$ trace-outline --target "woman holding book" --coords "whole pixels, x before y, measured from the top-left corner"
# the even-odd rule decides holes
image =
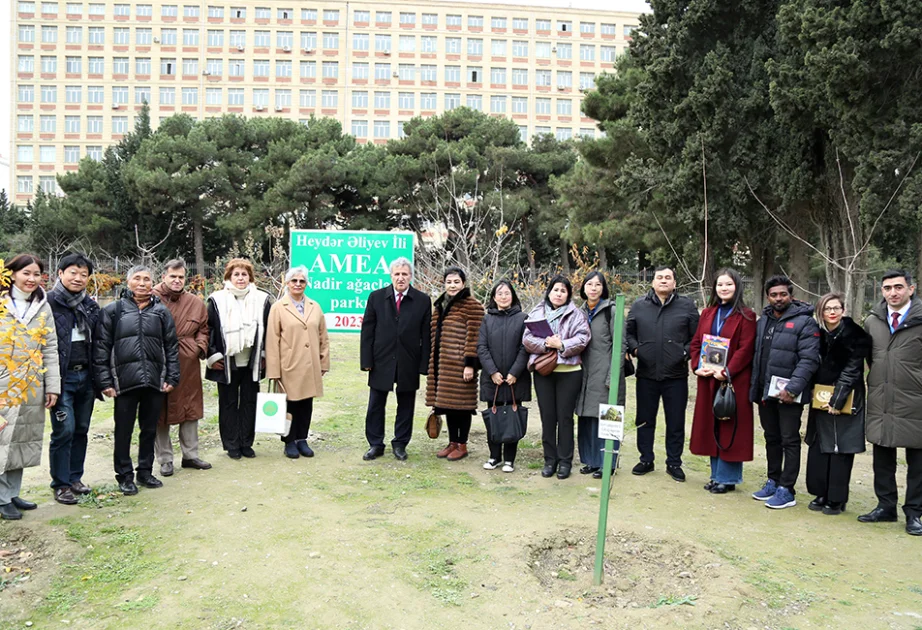
[[[586,317],[572,301],[572,285],[564,276],[556,275],[549,283],[544,299],[529,313],[522,342],[530,355],[528,368],[534,371],[536,362],[545,355],[552,356],[553,371],[545,375],[535,371],[535,385],[542,425],[542,438],[545,463],[541,473],[546,479],[556,474],[560,480],[570,477],[574,448],[574,410],[582,383],[581,355],[591,338],[590,328]]]
[[[815,308],[815,317],[821,329],[821,364],[814,377],[814,396],[809,413],[805,441],[809,445],[807,462],[806,481],[808,492],[816,497],[808,506],[812,511],[820,511],[828,515],[837,515],[844,511],[848,498],[850,478],[855,454],[865,451],[865,401],[864,362],[871,350],[871,339],[861,326],[845,315],[844,300],[840,294],[828,293],[820,299]]]
[[[722,494],[735,490],[736,485],[742,482],[743,463],[753,459],[753,411],[748,396],[756,334],[756,315],[743,303],[743,287],[740,275],[736,270],[727,268],[719,271],[716,275],[708,305],[701,314],[696,332],[691,343],[691,361],[697,376],[697,393],[690,444],[692,454],[709,456],[711,466],[710,481],[703,488],[714,494]],[[733,385],[736,401],[736,413],[730,419],[716,419],[713,409],[713,403],[720,386],[728,381]]]

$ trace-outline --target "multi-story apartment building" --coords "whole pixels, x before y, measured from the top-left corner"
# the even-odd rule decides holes
[[[10,197],[21,203],[31,198],[37,189],[56,192],[55,174],[77,169],[80,158],[100,158],[105,147],[133,128],[134,116],[144,102],[150,103],[152,124],[181,111],[199,119],[229,113],[251,116],[284,116],[305,122],[311,115],[335,117],[360,141],[381,142],[402,135],[404,122],[412,117],[435,115],[462,105],[512,119],[519,125],[524,141],[539,133],[553,133],[561,139],[598,133],[592,120],[581,116],[581,96],[626,47],[638,16],[632,13],[443,1],[241,0],[124,0],[120,2],[11,0],[12,120]]]

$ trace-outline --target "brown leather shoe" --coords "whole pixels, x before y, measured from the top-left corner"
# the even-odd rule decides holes
[[[74,495],[70,487],[64,487],[62,488],[56,488],[54,491],[55,500],[60,503],[66,505],[74,505],[78,503],[78,499]]]
[[[81,481],[77,481],[71,485],[71,490],[74,494],[85,495],[92,493],[92,489]]]
[[[188,468],[200,470],[207,470],[212,468],[211,464],[201,459],[197,458],[191,459],[183,459],[181,463],[181,468]]]
[[[451,441],[446,447],[437,452],[436,456],[439,458],[445,458],[449,456],[453,451],[457,449],[459,445]]]
[[[447,460],[452,461],[456,461],[464,458],[468,456],[467,444],[466,443],[462,444],[456,444],[456,449],[447,456]]]

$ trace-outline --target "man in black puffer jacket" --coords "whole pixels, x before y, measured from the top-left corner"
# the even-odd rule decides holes
[[[794,488],[800,469],[801,451],[800,430],[803,406],[810,403],[810,382],[820,363],[820,333],[818,325],[813,317],[813,306],[793,299],[793,284],[786,276],[773,276],[764,284],[769,303],[758,322],[750,394],[750,400],[758,404],[760,419],[764,432],[767,463],[767,480],[762,489],[752,494],[755,499],[765,501],[768,508],[780,509],[796,505]],[[785,384],[776,391],[771,388],[773,377],[787,380]]]
[[[134,472],[130,452],[130,445],[136,417],[140,428],[137,473],[139,482],[149,488],[159,488],[163,484],[152,475],[156,429],[164,396],[178,384],[180,376],[176,328],[170,312],[152,292],[153,284],[150,268],[138,266],[130,270],[127,277],[128,290],[124,291],[121,298],[100,311],[93,350],[93,365],[96,383],[104,395],[115,399],[114,466],[120,489],[126,495],[136,494],[138,490],[134,482]]]
[[[660,398],[663,402],[666,427],[666,458],[667,474],[677,481],[685,482],[685,474],[681,467],[685,436],[685,418],[688,396],[689,347],[698,325],[699,313],[693,301],[676,293],[675,272],[667,267],[658,267],[654,273],[653,288],[632,305],[626,322],[626,339],[629,356],[636,357],[637,443],[641,461],[631,470],[634,475],[642,475],[654,470],[654,436]]]

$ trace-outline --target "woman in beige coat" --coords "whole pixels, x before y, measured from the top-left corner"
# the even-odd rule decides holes
[[[25,254],[14,257],[5,266],[11,273],[11,285],[0,290],[0,330],[5,334],[0,347],[0,462],[0,518],[7,520],[21,520],[21,510],[34,510],[37,505],[20,497],[23,469],[40,465],[45,424],[45,410],[54,406],[61,391],[61,383],[54,316],[41,286],[43,265],[37,257]],[[6,333],[14,333],[15,343]],[[9,361],[15,366],[10,372]]]
[[[285,455],[290,458],[311,457],[315,454],[306,442],[312,418],[313,399],[323,395],[323,376],[330,370],[329,341],[323,312],[318,304],[305,296],[307,269],[299,265],[289,270],[286,275],[287,293],[271,307],[267,326],[266,349],[266,376],[277,384],[287,399],[287,410],[292,420],[289,434],[283,437]]]

